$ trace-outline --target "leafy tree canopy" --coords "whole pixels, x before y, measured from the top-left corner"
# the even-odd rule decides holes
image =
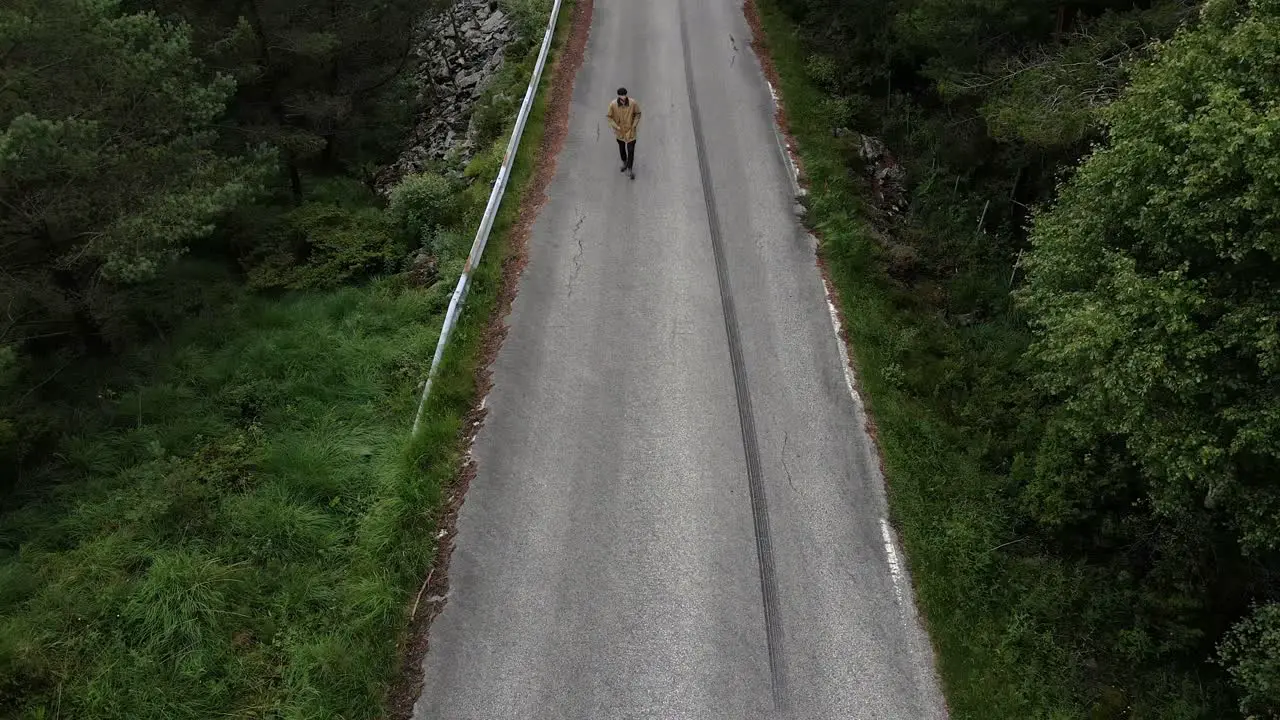
[[[1244,557],[1273,558],[1280,547],[1280,241],[1280,2],[1215,0],[1204,7],[1200,24],[1158,47],[1155,58],[1135,69],[1132,84],[1104,114],[1108,138],[1061,188],[1059,201],[1035,218],[1027,286],[1021,297],[1038,337],[1032,349],[1041,386],[1060,406],[1041,450],[1039,470],[1029,493],[1043,520],[1064,523],[1097,512],[1126,514],[1147,507],[1161,531],[1203,544],[1216,532],[1225,532]],[[1224,649],[1251,711],[1275,718],[1277,704],[1276,613],[1273,608],[1247,618]],[[1134,505],[1104,508],[1114,498],[1128,498]]]

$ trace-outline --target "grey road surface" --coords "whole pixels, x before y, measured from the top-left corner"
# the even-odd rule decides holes
[[[596,0],[587,56],[577,78],[569,132],[544,209],[530,237],[530,257],[495,366],[488,418],[473,447],[478,470],[460,514],[448,602],[433,625],[416,720],[843,718],[921,720],[945,717],[928,643],[919,629],[900,552],[888,541],[883,489],[857,403],[850,393],[811,241],[795,219],[790,169],[776,142],[770,91],[754,56],[740,0]],[[627,87],[643,106],[634,181],[622,174],[604,110],[619,84]]]

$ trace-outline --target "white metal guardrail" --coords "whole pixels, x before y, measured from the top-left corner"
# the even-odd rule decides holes
[[[451,298],[419,403],[413,426],[413,435],[418,431],[433,382],[466,297],[473,271],[480,261],[505,191],[523,132],[532,108],[534,99],[551,45],[562,0],[554,0],[543,42],[510,139],[505,154],[467,260]]]

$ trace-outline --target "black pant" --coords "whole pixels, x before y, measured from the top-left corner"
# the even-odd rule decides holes
[[[622,162],[627,169],[633,168],[634,158],[636,141],[625,142],[621,139],[617,140]]]

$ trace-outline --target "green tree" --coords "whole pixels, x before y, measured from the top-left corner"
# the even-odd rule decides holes
[[[193,55],[188,29],[147,14],[123,14],[115,0],[12,0],[0,8],[0,307],[0,347],[12,352],[72,339],[105,345],[114,339],[112,329],[120,313],[117,288],[154,277],[192,242],[210,233],[217,218],[254,191],[253,162],[227,160],[213,149],[214,125],[234,87],[228,77],[209,78]]]
[[[1062,187],[1058,202],[1035,217],[1027,283],[1021,297],[1037,338],[1030,353],[1040,368],[1036,380],[1055,409],[1028,497],[1040,520],[1054,527],[1094,527],[1093,543],[1146,544],[1147,567],[1167,582],[1156,589],[1165,609],[1188,602],[1201,608],[1198,621],[1185,617],[1158,635],[1189,633],[1183,646],[1200,647],[1199,634],[1214,635],[1215,615],[1241,612],[1250,597],[1275,600],[1280,542],[1280,307],[1280,2],[1215,0],[1204,7],[1200,24],[1158,47],[1156,58],[1136,69],[1131,85],[1103,115],[1108,138]]]
[[[278,149],[296,202],[304,199],[303,176],[307,171],[323,174],[350,173],[371,182],[375,165],[395,152],[413,118],[407,71],[411,68],[413,28],[424,7],[415,0],[142,0],[140,4],[163,14],[180,17],[197,29],[207,62],[236,78],[239,86],[233,103],[233,116],[238,137],[251,146],[264,142]]]
[[[199,63],[193,58],[187,29],[146,14],[121,14],[114,0],[16,0],[0,12],[0,203],[6,211],[0,223],[0,265],[7,277],[7,300],[24,310],[12,313],[0,336],[9,340],[42,332],[65,319],[66,313],[41,308],[43,286],[79,295],[99,282],[130,282],[150,278],[192,240],[210,233],[214,219],[250,192],[246,164],[228,161],[211,150],[213,126],[233,88],[229,77],[204,81]],[[66,302],[87,307],[91,298],[72,296]]]
[[[1100,123],[1100,111],[1110,104],[1124,85],[1124,63],[1140,58],[1152,38],[1169,37],[1186,19],[1192,8],[1182,0],[1167,0],[1146,8],[1128,8],[1119,12],[1107,8],[1099,17],[1084,17],[1069,31],[1057,33],[1058,42],[1036,43],[1018,54],[996,55],[987,61],[980,72],[945,74],[941,89],[949,95],[973,95],[981,100],[980,111],[994,139],[1010,142],[1022,141],[1047,150],[1066,149],[1096,136]]]

